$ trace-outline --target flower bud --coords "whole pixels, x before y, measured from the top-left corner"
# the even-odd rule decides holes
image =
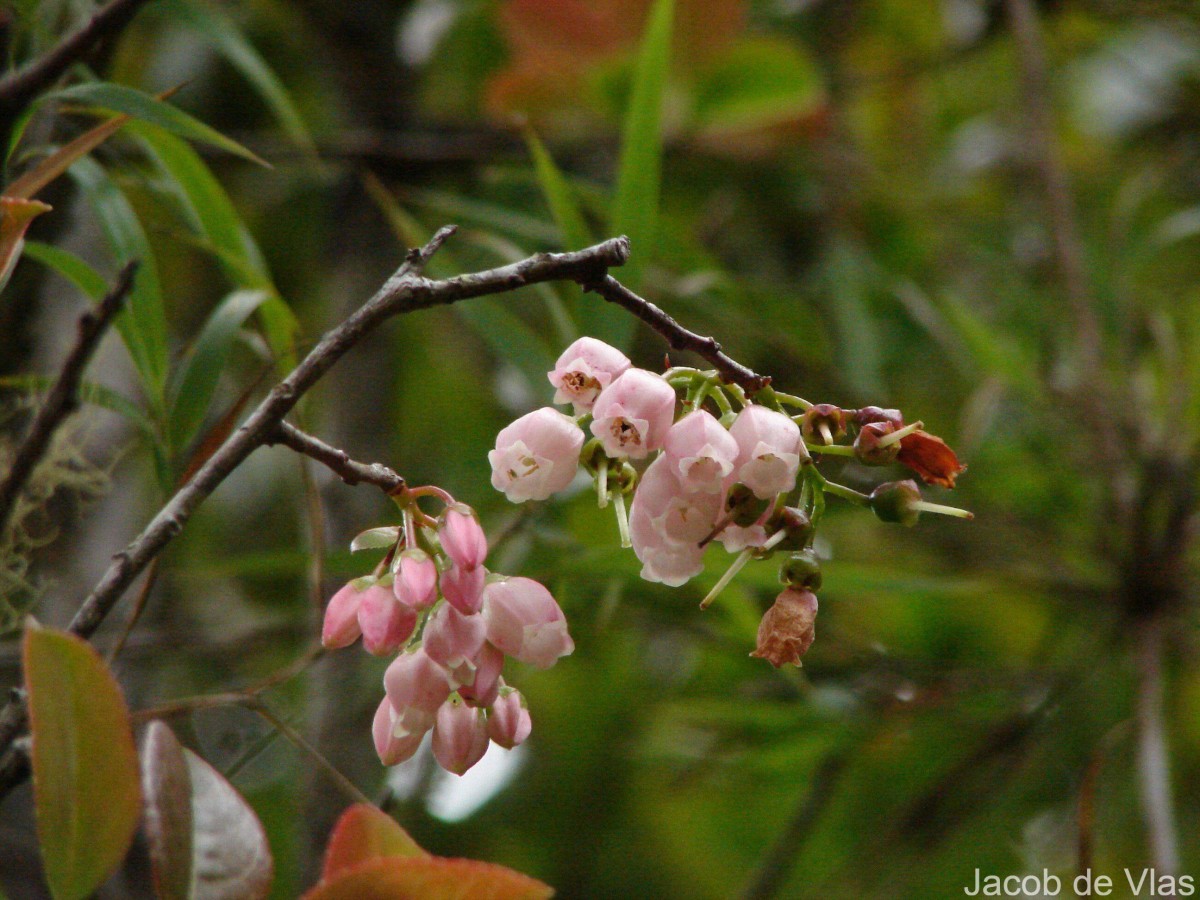
[[[519,418],[498,433],[494,449],[487,454],[492,468],[491,484],[504,493],[509,501],[517,503],[533,500],[543,500],[567,487],[573,479],[578,468],[578,459],[585,435],[573,419],[549,407],[544,407]]]
[[[759,626],[756,649],[750,656],[765,659],[777,668],[785,664],[800,665],[802,656],[807,652],[815,637],[815,620],[818,608],[817,598],[811,591],[789,587],[779,594],[774,604],[764,615]]]
[[[629,368],[599,394],[592,409],[593,419],[590,428],[610,457],[645,458],[648,453],[661,447],[673,422],[676,398],[674,389],[660,376],[643,369]]]
[[[400,654],[388,667],[384,675],[384,684],[387,697],[397,714],[402,714],[409,707],[432,715],[450,694],[452,688],[449,673],[430,658],[421,647]]]
[[[804,589],[815,591],[820,588],[822,580],[819,562],[815,552],[811,547],[791,554],[780,570],[780,578],[781,582],[791,588]]]
[[[576,415],[591,411],[596,398],[602,390],[631,366],[630,360],[620,351],[597,339],[585,336],[575,341],[560,355],[553,370],[548,373],[548,379],[556,389],[554,400],[556,404],[572,403]]]
[[[568,633],[565,617],[551,594],[543,585],[529,578],[511,577],[488,584],[484,590],[483,615],[486,622],[488,641],[508,655],[537,668],[549,668],[561,657],[573,652],[574,644]]]
[[[730,433],[738,443],[739,451],[734,479],[748,486],[758,498],[765,499],[790,490],[794,487],[800,460],[809,456],[801,440],[800,429],[788,416],[760,405],[753,404],[741,410],[730,429]]]
[[[917,522],[921,509],[916,505],[921,499],[920,491],[915,481],[911,480],[885,483],[875,488],[869,496],[871,508],[881,521],[912,526]]]
[[[481,759],[487,750],[489,742],[485,711],[471,707],[456,695],[449,698],[438,710],[433,732],[432,746],[433,752],[440,765],[448,771],[461,776]]]
[[[358,612],[358,619],[363,638],[364,648],[373,655],[387,655],[400,649],[411,636],[416,626],[417,611],[396,599],[391,588],[375,584],[363,593]]]
[[[455,564],[441,574],[439,583],[442,594],[452,606],[464,615],[471,615],[479,611],[487,573],[485,568],[481,566],[471,569],[464,569]]]
[[[392,766],[405,761],[413,756],[419,748],[425,732],[424,730],[406,732],[400,737],[395,735],[397,716],[388,698],[384,697],[378,707],[373,720],[372,732],[376,750],[383,765]]]
[[[356,587],[356,583],[352,581],[336,592],[326,607],[322,632],[322,645],[328,649],[336,649],[348,646],[361,636],[361,627],[358,620],[358,613],[363,593]]]
[[[436,564],[432,558],[422,550],[414,548],[403,551],[397,556],[394,568],[393,593],[400,602],[416,610],[422,610],[433,604],[437,597],[438,572]]]
[[[664,450],[674,473],[685,490],[719,494],[725,479],[733,470],[739,451],[737,440],[706,410],[697,410],[683,417],[670,428],[665,439]]]
[[[504,653],[491,643],[485,642],[472,661],[473,671],[464,666],[455,675],[462,675],[459,694],[475,706],[487,707],[493,704],[497,696],[501,681],[500,677],[504,662]]]
[[[422,647],[433,661],[453,671],[475,657],[481,651],[486,635],[486,625],[480,615],[464,615],[448,603],[438,607],[426,624],[422,634]]]
[[[800,425],[804,439],[814,443],[829,445],[846,434],[846,412],[833,404],[822,403],[814,405],[804,412]]]
[[[464,569],[473,569],[481,565],[486,557],[488,549],[485,534],[473,509],[462,503],[447,507],[439,522],[438,537],[444,551],[454,563]]]
[[[889,420],[865,424],[861,428],[854,443],[854,450],[856,458],[865,465],[875,466],[886,465],[896,460],[900,450],[900,441],[884,443],[883,439],[897,429]]]
[[[489,735],[492,741],[507,749],[511,749],[523,742],[531,732],[531,718],[520,691],[510,688],[505,688],[492,705],[487,722]]]

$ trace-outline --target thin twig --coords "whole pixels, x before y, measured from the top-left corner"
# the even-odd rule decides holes
[[[769,386],[771,378],[754,372],[726,355],[716,339],[697,334],[683,327],[670,315],[624,286],[612,276],[606,275],[593,281],[581,281],[584,290],[597,293],[604,299],[625,309],[647,324],[662,336],[673,350],[694,352],[712,364],[725,382],[739,385],[750,394]]]
[[[261,700],[256,698],[243,704],[271,723],[280,733],[296,747],[309,755],[353,802],[373,805],[372,801],[323,755],[298,732],[263,704]]]
[[[403,489],[406,483],[404,478],[382,464],[366,464],[351,459],[345,451],[332,446],[286,422],[280,422],[276,430],[265,440],[268,445],[282,444],[323,464],[341,478],[344,483],[352,486],[362,483],[377,486],[386,493],[393,494]]]
[[[139,9],[148,0],[114,0],[98,11],[85,26],[65,38],[56,46],[24,69],[0,81],[0,132],[6,133],[13,120],[28,106],[39,93],[48,88],[75,63],[81,60],[103,41],[119,34],[132,20]]]
[[[0,534],[4,531],[23,488],[48,449],[54,433],[68,415],[79,406],[78,389],[84,372],[97,346],[131,290],[138,263],[134,261],[126,265],[119,274],[114,286],[98,305],[84,313],[79,319],[77,340],[60,369],[58,377],[34,419],[29,431],[15,453],[11,468],[0,484]]]

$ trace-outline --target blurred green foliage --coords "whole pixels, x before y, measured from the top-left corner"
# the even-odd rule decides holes
[[[69,319],[58,298],[74,296],[68,249],[107,278],[130,256],[144,260],[133,362],[110,358],[96,388],[94,459],[121,479],[122,524],[101,529],[94,513],[47,512],[63,536],[33,559],[40,590],[8,598],[51,621],[65,620],[104,560],[169,493],[220,421],[365,297],[441,223],[464,226],[436,262],[445,275],[630,229],[640,289],[692,329],[716,336],[731,355],[813,401],[898,407],[947,439],[970,465],[952,502],[975,510],[974,523],[927,519],[905,531],[832,501],[819,548],[826,557],[817,642],[798,673],[747,658],[760,614],[777,591],[774,566],[753,563],[709,611],[695,606],[728,561],[713,550],[706,573],[681,590],[647,584],[588,493],[519,513],[489,486],[485,454],[502,425],[550,398],[542,372],[574,333],[605,327],[641,365],[658,366],[665,350],[657,335],[592,310],[598,301],[564,285],[412,314],[365,342],[304,405],[305,426],[353,455],[448,489],[505,535],[495,567],[545,581],[565,608],[578,650],[549,672],[509,672],[529,700],[535,727],[516,776],[465,818],[448,822],[432,799],[446,787],[417,761],[393,781],[392,811],[431,853],[498,861],[552,883],[564,897],[936,897],[957,895],[975,874],[1074,873],[1083,853],[1122,890],[1121,871],[1154,864],[1139,795],[1139,642],[1150,626],[1163,636],[1165,728],[1182,872],[1200,877],[1200,716],[1194,530],[1200,391],[1200,13],[1183,0],[1061,0],[1036,4],[1051,67],[1052,142],[1068,173],[1102,364],[1090,372],[1063,282],[1022,85],[1023,61],[1002,4],[983,0],[613,0],[450,0],[204,4],[175,0],[148,6],[114,47],[71,74],[81,85],[31,118],[4,180],[92,122],[60,104],[84,102],[126,112],[110,82],[153,95],[183,83],[172,104],[271,163],[268,170],[148,115],[73,169],[29,232],[32,248],[5,293],[0,375],[26,391]],[[286,451],[261,451],[206,504],[168,555],[118,668],[133,707],[242,685],[279,669],[317,639],[315,601],[372,564],[342,552],[357,531],[391,521],[389,504],[368,489],[323,483],[315,495]],[[333,818],[347,802],[296,749],[234,710],[178,720],[179,732],[250,797],[271,835],[281,898],[306,885]],[[371,796],[385,789],[368,733],[383,665],[346,650],[270,693],[267,700]],[[59,0],[14,5],[13,62],[36,57],[87,5]],[[832,471],[859,490],[885,479],[852,463]],[[5,890],[20,898],[20,856],[0,862]],[[643,42],[653,9],[664,45]],[[127,606],[99,640],[110,647]]]

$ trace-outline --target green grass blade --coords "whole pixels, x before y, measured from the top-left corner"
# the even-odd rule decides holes
[[[99,407],[121,416],[137,428],[146,439],[153,442],[157,440],[157,432],[153,423],[146,415],[143,409],[123,394],[105,385],[96,382],[82,381],[79,387],[79,397],[81,402]],[[50,376],[24,374],[0,377],[0,388],[28,394],[48,392],[53,386],[56,379]]]
[[[631,238],[632,258],[622,271],[622,280],[635,289],[639,288],[646,261],[655,245],[663,153],[662,110],[669,72],[674,6],[673,0],[656,0],[651,10],[636,66],[632,93],[623,132],[613,219],[613,231]],[[633,327],[632,319],[617,310],[597,306],[598,314],[604,327],[596,336],[621,346],[627,343]]]
[[[181,137],[207,144],[269,168],[269,164],[243,146],[180,109],[141,91],[124,85],[104,82],[95,82],[76,85],[50,95],[53,99],[92,106],[119,113],[125,113],[137,119],[155,124]]]
[[[525,129],[525,140],[534,163],[535,173],[553,218],[560,232],[563,248],[573,250],[589,246],[595,241],[567,179],[541,141],[532,129]]]
[[[259,290],[239,290],[229,295],[212,311],[186,362],[174,393],[170,417],[171,446],[182,449],[195,437],[207,414],[234,341],[245,322],[271,296],[268,292]]]
[[[87,262],[70,252],[55,246],[34,241],[26,241],[23,255],[54,270],[73,284],[83,293],[96,301],[100,300],[108,290],[108,285],[103,276]]]

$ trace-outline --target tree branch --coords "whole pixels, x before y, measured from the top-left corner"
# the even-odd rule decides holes
[[[132,20],[146,0],[114,0],[98,11],[86,25],[61,41],[58,45],[22,70],[0,81],[0,132],[7,133],[12,122],[33,100],[38,94],[49,87],[75,63],[79,61],[103,41],[120,33]]]
[[[584,291],[597,293],[604,299],[625,309],[647,324],[662,336],[673,350],[688,350],[696,353],[712,364],[725,382],[738,384],[748,393],[754,393],[770,385],[771,378],[754,372],[726,355],[715,339],[694,333],[680,325],[675,319],[652,303],[639,296],[606,272],[601,279],[581,281]]]
[[[353,460],[342,450],[326,443],[286,422],[281,422],[275,432],[267,438],[266,443],[270,445],[282,444],[323,464],[341,478],[343,482],[351,486],[363,483],[374,485],[390,495],[396,493],[406,486],[405,479],[389,468],[378,463],[366,464]]]
[[[4,531],[21,492],[46,452],[55,432],[69,414],[79,406],[78,389],[84,372],[97,346],[131,290],[138,262],[128,263],[119,274],[114,286],[95,308],[87,310],[79,319],[77,340],[60,369],[57,379],[35,417],[29,431],[15,453],[10,470],[0,483],[0,534]]]

